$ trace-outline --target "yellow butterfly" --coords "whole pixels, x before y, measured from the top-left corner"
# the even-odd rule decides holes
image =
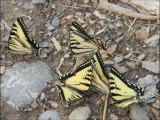
[[[90,61],[88,61],[82,64],[78,67],[77,68],[76,70],[65,75],[60,77],[61,83],[63,83],[63,85],[62,86],[58,85],[57,86],[58,89],[60,90],[61,94],[60,94],[62,99],[69,102],[76,100],[78,100],[82,98],[82,97],[87,95],[87,91],[89,90],[93,76],[92,78],[92,69]]]
[[[107,46],[108,42],[112,41],[110,40],[112,39],[105,41],[107,42],[102,42],[102,40],[95,37],[93,37],[87,34],[83,28],[76,22],[73,22],[70,29],[70,43],[71,51],[75,54],[85,53],[90,52],[95,52],[100,50],[98,49],[102,49],[101,48],[105,50]]]
[[[144,93],[144,88],[141,87],[135,84],[127,82],[124,78],[115,68],[111,68],[109,75],[109,79],[110,93],[112,97],[116,102],[114,104],[119,107],[123,107],[122,108],[127,106],[133,103],[142,102],[144,101],[143,97]]]
[[[36,49],[38,51],[41,49],[37,43],[32,39],[28,36],[28,31],[26,26],[25,25],[22,17],[18,17],[16,21],[13,24],[10,34],[9,39],[8,46],[12,53],[19,54],[32,54],[32,48]]]

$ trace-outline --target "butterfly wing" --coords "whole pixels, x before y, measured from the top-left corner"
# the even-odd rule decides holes
[[[105,85],[103,81],[102,83],[102,81],[95,70],[93,68],[93,76],[92,85],[97,88],[101,91],[105,93],[109,93],[109,90],[107,85],[106,84]]]
[[[76,54],[89,52],[98,51],[99,49],[99,47],[95,44],[89,43],[88,41],[94,38],[90,36],[84,31],[84,30],[77,22],[73,22],[71,27],[70,30],[70,45],[72,52]]]
[[[110,90],[110,91],[112,98],[118,101],[122,100],[129,99],[133,98],[137,96],[137,93],[134,89],[130,88],[128,84],[127,83],[127,82],[122,76],[115,68],[111,68],[109,76],[110,76],[109,82]]]
[[[61,82],[64,83],[65,83],[66,86],[82,91],[87,91],[90,87],[91,81],[93,77],[92,74],[92,69],[90,61],[88,61],[82,64],[78,67],[77,68],[75,71],[71,72],[70,73],[60,77]]]
[[[124,108],[125,107],[126,107],[131,104],[139,102],[139,100],[135,98],[133,99],[127,100],[120,102],[118,102],[112,103],[118,107]]]
[[[8,45],[11,51],[12,52],[18,54],[31,54],[32,52],[32,47],[33,47],[38,50],[39,49],[38,44],[28,36],[28,31],[26,27],[22,18],[20,16],[14,23],[12,27],[12,29],[10,33],[9,41],[9,45]]]
[[[108,76],[107,77],[108,73],[106,73],[105,67],[101,56],[99,52],[96,52],[93,56],[91,60],[92,65],[94,69],[102,81],[107,84],[109,83],[107,78]]]
[[[75,90],[67,87],[64,87],[56,85],[56,86],[60,91],[60,95],[63,100],[70,102],[75,101],[81,99],[82,99],[83,96],[84,95]]]

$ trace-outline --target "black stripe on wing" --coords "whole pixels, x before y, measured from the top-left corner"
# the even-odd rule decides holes
[[[73,23],[72,21],[72,26],[76,28],[79,32],[83,34],[89,39],[94,39],[89,35],[85,32],[85,31],[78,23],[74,21]]]
[[[31,39],[28,35],[28,30],[24,22],[22,17],[18,17],[20,18],[17,18],[17,21],[19,25],[20,25],[22,30],[23,30],[24,35],[26,36],[27,40],[31,46],[37,50],[39,49],[39,45],[35,40]]]

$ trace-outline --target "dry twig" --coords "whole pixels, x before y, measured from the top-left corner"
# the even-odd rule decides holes
[[[115,4],[109,3],[103,0],[103,1],[100,2],[98,8],[100,9],[104,9],[108,11],[113,12],[127,16],[134,17],[132,18],[147,20],[158,20],[159,18],[159,16],[147,15],[135,12],[132,10],[126,8],[120,7],[120,6]]]
[[[103,116],[103,120],[106,120],[106,114],[107,110],[108,106],[107,108],[108,102],[108,92],[106,95],[104,107]]]

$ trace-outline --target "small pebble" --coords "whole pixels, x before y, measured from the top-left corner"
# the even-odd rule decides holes
[[[46,96],[45,97],[45,93],[41,93],[40,100],[44,100]]]
[[[130,50],[127,46],[126,49],[128,52]]]
[[[123,61],[123,57],[121,56],[116,56],[114,59],[115,62],[118,63],[122,62]]]
[[[136,65],[136,63],[134,62],[128,62],[126,63],[130,68],[135,69]]]
[[[69,116],[69,120],[86,120],[90,117],[91,111],[90,107],[89,106],[85,106],[83,107],[79,107],[73,110]]]
[[[48,36],[50,36],[54,33],[50,31],[49,31],[47,32]]]
[[[40,4],[44,4],[47,0],[32,0],[32,2],[31,3],[36,5]]]
[[[135,79],[139,78],[138,74],[137,76],[136,74]]]
[[[45,58],[49,56],[45,53],[41,54],[39,57],[41,58]]]
[[[31,103],[31,107],[34,109],[38,107],[37,101],[35,100]]]
[[[146,111],[141,107],[138,105],[135,104],[130,106],[130,111],[129,115],[131,120],[150,120],[149,116],[148,115],[147,111]]]
[[[110,116],[111,120],[118,120],[118,117],[116,115],[112,114],[110,114]]]
[[[76,11],[75,16],[82,16],[82,12],[77,12]]]
[[[51,92],[55,92],[55,88],[53,88],[52,87]]]
[[[54,27],[59,27],[60,23],[60,19],[57,17],[55,17],[51,23]]]
[[[146,48],[147,46],[148,45],[143,45],[143,48]]]
[[[54,30],[56,28],[51,25],[50,26],[49,25],[47,29],[50,31]]]
[[[48,110],[50,111],[46,111],[39,116],[38,120],[61,120],[61,118],[58,112],[54,110]]]
[[[51,8],[55,9],[56,7],[56,5],[52,3]]]
[[[59,105],[57,105],[59,104],[54,101],[51,100],[47,102],[52,106],[52,107],[57,109]]]

